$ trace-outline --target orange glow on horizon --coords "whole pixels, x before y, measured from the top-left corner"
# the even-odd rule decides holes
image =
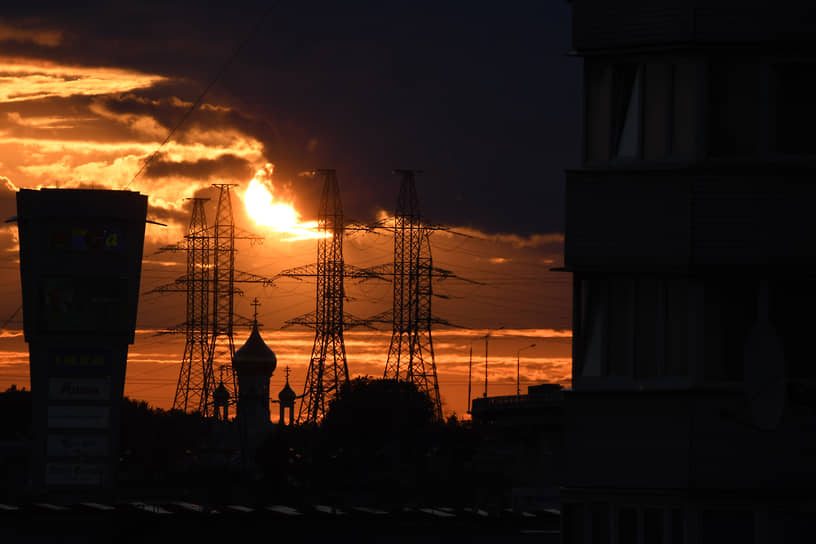
[[[320,238],[325,236],[318,231],[318,225],[317,221],[301,222],[299,214],[291,202],[276,200],[270,180],[273,166],[268,163],[263,169],[259,170],[251,181],[244,195],[245,206],[249,215],[258,225],[265,226],[276,232],[291,235],[280,240],[285,241],[291,241]]]

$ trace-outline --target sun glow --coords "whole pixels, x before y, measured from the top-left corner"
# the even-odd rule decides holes
[[[271,182],[272,164],[267,164],[263,169],[259,170],[251,181],[244,195],[245,207],[251,218],[259,225],[265,226],[276,232],[291,235],[280,240],[284,241],[292,241],[318,238],[322,237],[316,221],[300,222],[300,216],[291,202],[276,201]]]

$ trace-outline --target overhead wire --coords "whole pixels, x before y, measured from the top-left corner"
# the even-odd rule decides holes
[[[173,136],[182,126],[190,116],[201,104],[206,96],[212,88],[221,78],[241,52],[254,37],[272,10],[277,6],[278,2],[272,2],[268,9],[259,17],[251,29],[238,44],[238,45],[232,53],[225,61],[197,98],[187,110],[179,121],[169,132],[165,138],[148,158],[143,162],[141,167],[131,179],[123,188],[129,187],[146,169],[158,155],[162,148],[170,141]]]

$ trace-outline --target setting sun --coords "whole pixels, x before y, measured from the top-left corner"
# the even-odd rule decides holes
[[[318,225],[317,221],[303,222],[299,221],[300,216],[291,203],[276,202],[271,183],[267,180],[271,177],[272,165],[266,165],[263,169],[259,170],[251,181],[244,196],[245,206],[250,217],[259,225],[265,226],[277,232],[292,235],[281,240],[286,241],[320,238],[321,234],[317,230]]]

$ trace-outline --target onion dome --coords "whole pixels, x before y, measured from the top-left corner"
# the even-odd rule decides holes
[[[252,375],[260,375],[271,376],[275,370],[277,362],[275,354],[261,338],[256,321],[253,326],[251,334],[245,344],[237,350],[234,356],[232,365],[235,372],[239,374]]]
[[[284,387],[278,395],[278,397],[282,405],[289,405],[293,404],[296,398],[296,394],[294,390],[290,387],[288,379],[288,366],[287,371],[286,382]]]
[[[229,402],[230,394],[226,387],[224,386],[223,382],[220,382],[213,392],[213,401],[216,406],[226,406]]]

